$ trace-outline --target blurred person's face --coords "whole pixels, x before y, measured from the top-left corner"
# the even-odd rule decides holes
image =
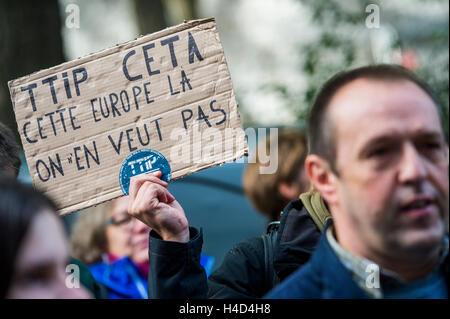
[[[290,201],[298,199],[300,194],[304,193],[309,191],[310,185],[310,181],[307,172],[303,166],[298,175],[296,180],[291,183],[287,183],[283,182],[278,185],[278,190],[283,197]]]
[[[354,240],[352,244],[365,258],[372,253],[392,258],[419,256],[425,252],[435,251],[440,248],[445,234],[445,221],[448,217],[449,184],[448,175],[448,163],[443,135],[437,110],[429,96],[414,83],[407,81],[378,81],[359,79],[341,88],[332,99],[329,108],[329,117],[333,124],[336,147],[336,174],[330,174],[335,190],[330,192],[325,199],[338,210],[334,217],[338,240],[340,235]]]
[[[133,233],[131,241],[132,243],[132,252],[131,259],[136,263],[141,263],[148,262],[149,258],[148,250],[149,248],[149,235],[151,228],[137,219],[135,219],[133,223]]]
[[[110,215],[108,226],[106,228],[106,235],[108,247],[108,252],[118,257],[130,256],[132,251],[131,241],[133,218],[128,213],[128,197],[122,197],[114,201]]]
[[[90,298],[90,293],[82,286],[75,288],[68,288],[65,283],[68,273],[65,272],[68,259],[68,248],[66,239],[62,225],[55,214],[49,211],[43,211],[34,217],[24,238],[17,255],[14,272],[10,287],[7,293],[7,298],[33,299],[38,298],[46,299],[65,298]]]

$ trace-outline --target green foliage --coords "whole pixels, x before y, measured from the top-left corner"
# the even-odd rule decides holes
[[[314,25],[318,27],[320,33],[313,41],[300,47],[298,51],[301,58],[301,64],[297,67],[297,71],[306,77],[306,88],[301,92],[293,92],[283,85],[276,83],[264,86],[263,89],[275,92],[283,98],[286,106],[292,109],[299,124],[304,125],[309,109],[313,102],[315,96],[323,83],[332,75],[343,70],[363,65],[377,62],[370,51],[370,44],[362,41],[361,33],[370,31],[364,26],[368,13],[364,10],[368,4],[376,4],[380,5],[381,24],[389,23],[395,27],[396,21],[387,21],[383,20],[385,13],[379,1],[352,1],[324,0],[298,0],[310,10]],[[409,39],[409,44],[400,37],[391,43],[391,52],[401,49],[406,50],[413,49],[419,60],[420,69],[416,71],[435,91],[443,107],[445,115],[444,126],[448,135],[448,111],[449,103],[448,88],[449,82],[448,35],[448,26],[444,28],[439,28],[427,34],[425,39]],[[435,52],[439,59],[435,58],[431,62],[422,51]],[[442,2],[445,0],[429,0],[430,3]],[[416,22],[411,20],[411,27]],[[401,15],[403,12],[395,12]]]
[[[302,122],[306,121],[309,108],[312,104],[315,96],[323,83],[332,75],[340,71],[347,69],[355,64],[358,47],[358,43],[354,41],[353,34],[345,31],[363,23],[365,18],[364,4],[361,0],[351,10],[343,8],[342,1],[328,1],[306,0],[301,2],[309,7],[313,18],[314,23],[321,27],[319,35],[316,40],[301,48],[302,58],[302,64],[299,69],[307,78],[307,86],[302,95],[300,100],[305,107],[301,108],[298,107],[299,103],[289,105],[293,109],[297,117],[298,121]]]
[[[444,62],[438,66],[438,70],[428,66],[423,67],[418,71],[418,75],[427,82],[436,94],[441,106],[443,111],[444,125],[444,129],[448,140],[449,130],[449,63],[448,58],[446,62]]]

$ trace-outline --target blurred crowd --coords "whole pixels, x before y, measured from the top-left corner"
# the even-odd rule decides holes
[[[274,174],[261,174],[261,162],[258,156],[246,166],[242,181],[245,194],[257,210],[266,217],[268,224],[266,232],[232,247],[219,267],[212,273],[210,257],[202,253],[203,236],[201,230],[191,226],[182,207],[169,191],[159,172],[135,177],[131,180],[130,194],[86,210],[79,214],[69,239],[65,232],[55,204],[41,192],[16,180],[20,165],[19,148],[10,130],[0,123],[0,252],[4,274],[1,279],[0,292],[2,298],[261,298],[448,298],[449,276],[448,243],[448,147],[442,124],[442,112],[431,88],[408,70],[394,65],[376,65],[340,72],[324,84],[310,111],[307,133],[287,128],[259,143],[258,148],[270,149],[270,143],[277,143],[278,168]],[[77,273],[81,283],[78,287],[71,278]],[[70,265],[77,265],[78,272],[67,272]],[[202,201],[201,195],[192,200]]]

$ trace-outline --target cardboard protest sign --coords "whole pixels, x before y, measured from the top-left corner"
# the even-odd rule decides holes
[[[176,179],[200,170],[234,160],[247,154],[248,149],[237,108],[231,80],[214,19],[205,19],[187,22],[87,56],[9,82],[9,86],[17,123],[33,184],[56,202],[61,215],[89,207],[122,195],[124,186],[120,180],[153,168],[159,162],[168,170],[168,178]],[[127,174],[120,176],[125,167]],[[150,149],[150,153],[139,152]]]

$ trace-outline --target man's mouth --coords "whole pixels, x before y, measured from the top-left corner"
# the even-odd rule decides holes
[[[401,207],[401,212],[410,215],[418,216],[423,216],[430,213],[434,210],[436,202],[432,197],[418,197],[408,201],[404,204]]]

